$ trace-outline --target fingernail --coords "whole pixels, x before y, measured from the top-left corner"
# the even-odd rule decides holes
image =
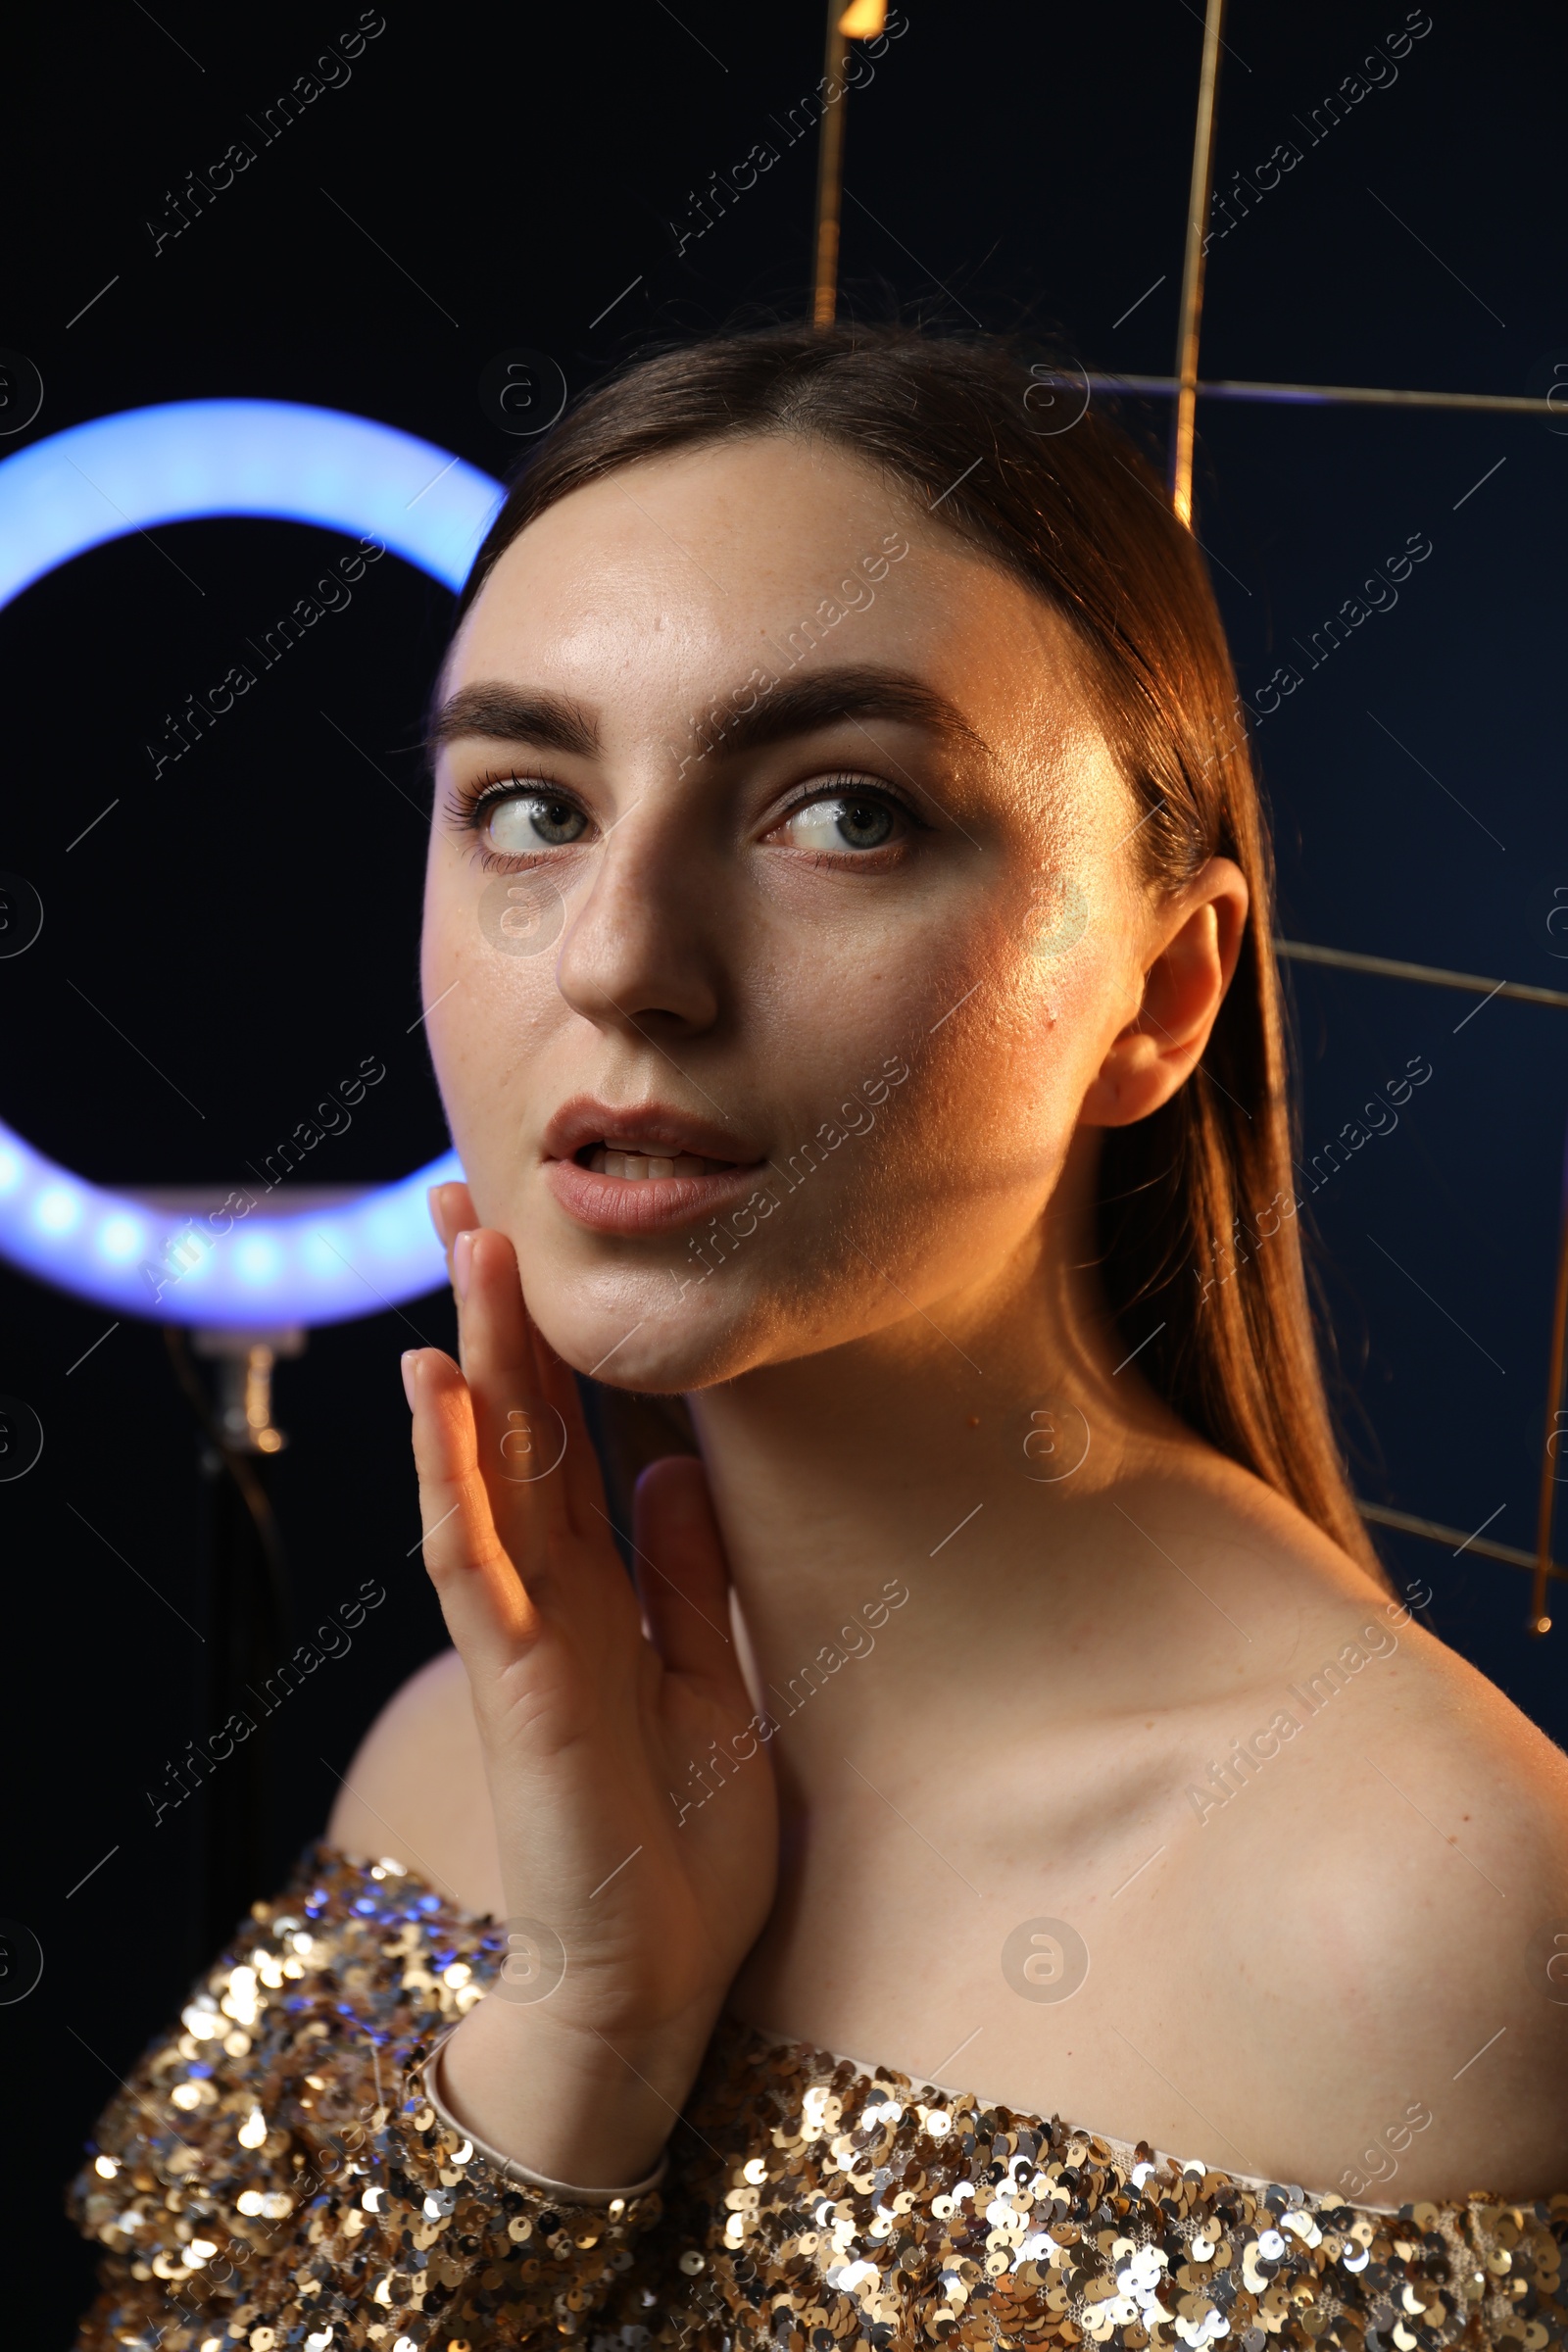
[[[453,1248],[453,1285],[460,1300],[466,1300],[470,1277],[472,1252],[475,1236],[471,1230],[466,1230],[457,1235]]]
[[[405,1393],[411,1413],[415,1408],[416,1370],[415,1358],[416,1351],[409,1350],[402,1353],[400,1366]]]
[[[427,1188],[426,1198],[428,1214],[438,1239],[444,1243],[445,1239],[436,1197],[441,1187],[433,1185]]]

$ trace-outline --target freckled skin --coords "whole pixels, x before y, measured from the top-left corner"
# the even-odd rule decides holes
[[[1127,842],[1140,807],[1096,728],[1070,626],[1039,598],[842,451],[774,437],[695,451],[609,475],[546,512],[501,558],[449,657],[445,693],[488,683],[564,698],[599,730],[594,752],[462,738],[441,754],[422,942],[427,1034],[468,1190],[454,1187],[443,1231],[483,1227],[466,1327],[526,1308],[564,1362],[633,1390],[687,1394],[723,1554],[708,1596],[737,1637],[715,1636],[777,1730],[669,1845],[713,1855],[696,1911],[651,1842],[597,1908],[645,1958],[703,1942],[719,1973],[682,2012],[666,1983],[638,2064],[679,2105],[720,1997],[751,2023],[919,2074],[958,2049],[965,2082],[1015,2107],[1344,2195],[1367,2140],[1420,2100],[1433,2110],[1385,2195],[1541,2194],[1568,2184],[1568,2020],[1530,1976],[1532,1930],[1568,1910],[1568,1765],[1500,1693],[1432,1638],[1298,1512],[1171,1416],[1110,1327],[1095,1270],[1094,1183],[1102,1129],[1147,1116],[1195,1075],[1249,915],[1243,876],[1217,858],[1176,898],[1146,887]],[[373,1732],[332,1827],[349,1851],[382,1851],[389,1822],[475,1907],[501,1910],[610,1803],[669,1808],[636,1759],[545,1803],[480,1703],[481,1649],[454,1629],[464,1656],[427,1668]],[[545,1148],[551,1119],[577,1095],[718,1123],[778,1198],[703,1280],[686,1231],[606,1233],[567,1213]],[[906,551],[786,674],[893,668],[956,705],[969,736],[940,741],[907,719],[840,720],[744,756],[700,731],[891,533]],[[665,2108],[618,2120],[596,2085],[597,2137],[539,2141],[542,2025],[521,2059],[483,2002],[454,2041],[470,2126],[549,2172],[591,2159],[625,2180],[658,2143]],[[507,779],[576,811],[564,837],[491,865],[456,804]],[[1352,1683],[1221,1801],[1209,1775],[1352,1640],[1368,1652]],[[1091,1965],[1069,2002],[1020,1999],[999,1957],[1019,1925],[1046,1918],[1084,1935]],[[536,955],[498,951],[481,916],[498,870],[545,877],[560,925]],[[908,1592],[867,1654],[796,1704],[791,1682],[893,1578]],[[838,795],[895,808],[888,843],[866,856],[800,812]],[[640,1556],[676,1557],[668,1487],[637,1521]],[[1088,1446],[1070,1473],[1042,1478],[1041,1463],[1082,1420]],[[905,1072],[860,1118],[847,1109],[890,1064]],[[655,1670],[607,1649],[629,1693]]]

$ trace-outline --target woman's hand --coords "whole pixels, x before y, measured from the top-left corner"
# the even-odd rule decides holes
[[[463,2124],[535,2171],[586,2186],[627,2183],[650,2170],[691,2084],[726,1991],[772,1902],[776,1850],[774,1788],[730,1633],[727,1571],[701,1463],[677,1456],[652,1465],[637,1485],[634,1592],[616,1549],[573,1378],[529,1321],[512,1245],[497,1231],[473,1230],[466,1187],[450,1184],[431,1193],[459,1301],[462,1370],[438,1349],[405,1356],[428,1571],[468,1677],[489,1788],[514,1957],[448,2044],[442,2079]]]

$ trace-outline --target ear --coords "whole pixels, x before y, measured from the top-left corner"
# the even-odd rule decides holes
[[[1202,1054],[1237,964],[1249,908],[1249,887],[1239,867],[1228,858],[1213,858],[1185,889],[1159,904],[1147,956],[1140,1011],[1118,1032],[1085,1097],[1080,1121],[1089,1126],[1111,1127],[1136,1123],[1163,1105],[1187,1080]]]

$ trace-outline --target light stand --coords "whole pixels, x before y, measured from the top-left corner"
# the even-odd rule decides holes
[[[165,1331],[175,1375],[203,1433],[198,1459],[203,1488],[202,1586],[207,1652],[205,1758],[208,1767],[201,1901],[204,1949],[220,1949],[260,1886],[270,1884],[273,1782],[268,1689],[286,1653],[291,1610],[286,1561],[268,1491],[270,1464],[287,1442],[271,1417],[271,1373],[277,1358],[302,1354],[307,1335],[297,1328],[244,1331],[196,1329],[189,1342],[177,1326]],[[196,1367],[195,1356],[216,1362],[219,1372],[216,1405]],[[187,1769],[200,1774],[194,1755]]]

